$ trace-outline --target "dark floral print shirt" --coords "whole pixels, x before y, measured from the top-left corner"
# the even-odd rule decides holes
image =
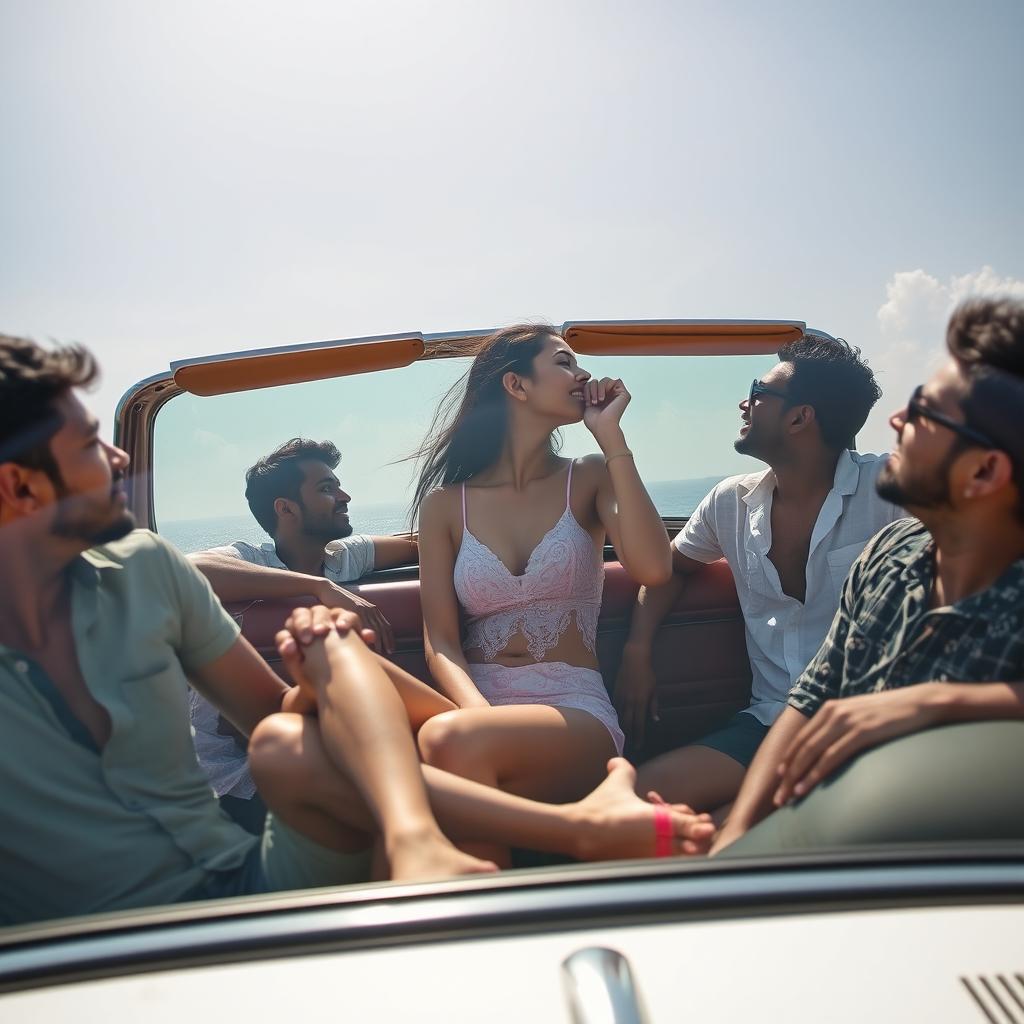
[[[827,700],[903,687],[927,681],[974,682],[1015,682],[1024,679],[1024,558],[1013,563],[991,587],[946,607],[928,608],[935,570],[935,546],[927,529],[917,519],[902,519],[882,529],[869,543],[852,568],[843,588],[839,609],[821,649],[789,691],[788,704],[810,717]]]

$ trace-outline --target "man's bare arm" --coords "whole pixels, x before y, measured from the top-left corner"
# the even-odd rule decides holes
[[[648,717],[657,719],[657,702],[653,669],[651,662],[653,642],[660,625],[679,598],[684,588],[684,577],[697,571],[704,564],[681,553],[673,547],[672,552],[673,575],[668,582],[659,586],[640,588],[632,614],[629,634],[623,649],[622,661],[613,691],[616,707],[624,730],[634,747],[638,749],[643,747]]]
[[[742,785],[727,819],[711,848],[712,855],[734,842],[775,809],[774,798],[779,786],[779,767],[794,738],[807,721],[806,717],[793,707],[787,706],[766,735],[748,769]]]
[[[311,596],[319,603],[331,608],[342,608],[359,614],[365,625],[376,632],[375,648],[385,653],[394,649],[393,631],[389,622],[377,606],[326,578],[277,568],[257,565],[232,556],[206,551],[187,556],[193,564],[208,579],[214,591],[222,602],[266,600]]]
[[[320,598],[329,581],[324,578],[272,567],[257,565],[235,557],[204,551],[187,556],[193,564],[207,578],[218,597],[224,602],[308,596]]]
[[[240,636],[226,653],[191,673],[190,680],[194,688],[220,712],[222,717],[243,735],[248,736],[259,722],[268,715],[283,710],[300,710],[286,706],[285,699],[291,691],[273,671],[247,640]],[[298,699],[297,690],[290,700]]]
[[[374,545],[374,569],[384,569],[401,566],[418,564],[419,559],[418,542],[416,535],[400,535],[396,536],[375,536],[371,538]]]
[[[938,710],[938,720],[944,723],[957,721],[1024,718],[1024,681],[980,683],[942,682],[919,684],[928,688],[927,698]]]
[[[288,687],[244,637],[239,636],[231,647],[221,656],[189,673],[191,685],[220,712],[222,717],[246,737],[262,719],[279,711],[307,714],[317,713],[316,693],[298,686]],[[365,641],[371,635],[357,616],[351,612],[335,610],[332,614],[335,630],[345,636],[351,634]],[[292,616],[299,616],[304,626],[303,640],[313,639],[308,624],[311,618],[305,609],[297,609]]]
[[[673,573],[668,582],[659,586],[640,588],[631,621],[627,643],[646,646],[649,650],[658,628],[683,591],[684,578],[700,570],[704,564],[683,554],[673,547],[672,552],[672,563]]]
[[[870,693],[827,701],[796,735],[784,755],[778,797],[783,803],[794,796],[801,797],[861,752],[902,735],[953,722],[1024,718],[1024,683],[991,682],[987,683],[928,682],[877,693]]]

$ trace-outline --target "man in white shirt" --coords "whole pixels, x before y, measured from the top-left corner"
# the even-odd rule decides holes
[[[721,728],[690,745],[655,758],[640,769],[638,792],[657,791],[666,801],[687,803],[699,810],[715,810],[732,801],[759,744],[783,708],[790,687],[820,647],[838,607],[841,586],[854,559],[877,531],[904,513],[879,497],[874,484],[886,458],[852,452],[854,438],[881,393],[870,369],[845,341],[807,336],[779,350],[780,362],[753,386],[740,407],[743,422],[735,449],[768,463],[768,470],[725,479],[704,499],[672,544],[674,575],[668,585],[640,589],[614,693],[624,730],[642,747],[646,719],[658,715],[650,650],[659,624],[678,599],[688,575],[723,557],[732,570],[743,615],[752,675],[752,702]]]
[[[375,605],[340,586],[378,569],[418,563],[417,541],[411,537],[354,535],[348,512],[350,496],[343,491],[335,472],[341,457],[335,444],[293,437],[247,470],[245,496],[254,517],[272,540],[259,546],[240,541],[189,556],[196,567],[206,576],[218,597],[224,602],[311,596],[323,605],[354,610],[377,635],[379,649],[389,651],[394,641],[390,624]],[[263,808],[256,799],[256,787],[248,769],[244,742],[209,702],[193,692],[189,696],[197,755],[225,809],[252,830],[259,830]]]

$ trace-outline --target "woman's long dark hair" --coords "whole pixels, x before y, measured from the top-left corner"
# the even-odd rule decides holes
[[[471,368],[447,393],[439,404],[424,442],[412,456],[421,466],[410,511],[414,523],[424,498],[434,489],[467,480],[496,462],[504,446],[507,427],[507,399],[502,380],[509,371],[529,378],[533,372],[533,362],[549,337],[560,337],[558,329],[546,324],[519,324],[502,329],[482,341],[476,350]],[[550,442],[552,454],[560,448],[561,437],[554,432]]]

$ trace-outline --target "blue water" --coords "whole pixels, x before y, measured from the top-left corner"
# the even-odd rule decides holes
[[[239,540],[259,545],[269,539],[247,511],[241,515],[161,522],[158,531],[186,554]],[[646,485],[658,510],[664,516],[689,516],[702,499],[723,477],[715,476],[704,478],[650,482]],[[365,503],[352,502],[351,515],[355,532],[376,535],[399,533],[408,529],[407,508],[403,503]]]

